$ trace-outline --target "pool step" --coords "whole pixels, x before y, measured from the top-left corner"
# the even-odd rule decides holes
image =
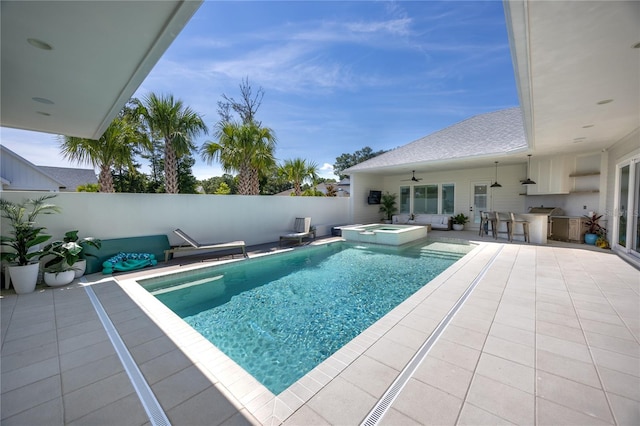
[[[452,260],[457,260],[461,258],[464,254],[460,254],[440,251],[438,250],[433,250],[422,248],[419,252],[420,257],[430,258],[434,258]]]

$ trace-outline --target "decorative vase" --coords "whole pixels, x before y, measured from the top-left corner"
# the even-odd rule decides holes
[[[595,245],[596,239],[597,241],[598,235],[596,234],[585,233],[584,239],[585,243],[591,245]]]
[[[69,271],[57,272],[58,273],[50,272],[44,272],[44,280],[47,285],[51,287],[55,287],[67,285],[73,281],[75,277],[75,270],[67,270]]]
[[[72,267],[75,273],[75,277],[73,278],[79,278],[83,276],[86,270],[86,259],[81,259],[83,260],[79,260],[72,265]]]
[[[452,226],[454,231],[455,230],[460,231],[464,229],[464,225],[462,224],[453,224]]]
[[[37,282],[40,264],[37,262],[22,266],[13,265],[9,267],[9,274],[15,290],[17,294],[24,294],[33,292]]]

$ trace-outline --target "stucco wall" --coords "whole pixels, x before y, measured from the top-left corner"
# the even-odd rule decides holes
[[[203,243],[242,239],[249,245],[275,241],[285,232],[293,228],[295,217],[312,217],[312,224],[317,226],[319,235],[329,235],[331,225],[349,223],[349,198],[326,197],[220,196],[216,195],[152,194],[59,193],[51,202],[63,208],[61,214],[39,216],[38,223],[46,227],[50,234],[59,239],[67,230],[80,229],[80,237],[91,236],[103,239],[158,234],[167,234],[172,245],[183,242],[173,235],[173,229],[180,228],[197,240]],[[0,197],[9,201],[20,202],[27,198],[34,198],[48,194],[36,192],[2,192]]]
[[[470,208],[472,204],[472,185],[478,183],[492,184],[495,180],[495,167],[453,170],[429,172],[416,172],[416,176],[423,179],[417,183],[405,180],[412,174],[385,176],[382,180],[381,190],[399,194],[401,186],[408,186],[438,184],[455,184],[455,190],[454,209],[456,214],[461,212],[471,217]],[[523,190],[519,181],[525,177],[526,170],[524,165],[510,165],[498,166],[498,181],[502,186],[502,188],[489,189],[489,196],[488,205],[490,210],[521,212],[525,211],[525,197],[520,195]],[[362,175],[357,175],[357,183]],[[358,199],[354,198],[354,203],[358,203]],[[354,190],[353,180],[352,176],[352,190]],[[370,177],[368,181],[374,181]]]

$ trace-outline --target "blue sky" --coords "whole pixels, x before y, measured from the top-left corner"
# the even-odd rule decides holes
[[[247,76],[253,88],[262,87],[266,95],[256,117],[275,131],[278,141],[276,156],[279,160],[301,157],[323,166],[322,177],[335,177],[330,167],[338,156],[369,146],[375,150],[397,147],[477,114],[517,106],[518,101],[506,30],[502,1],[413,1],[409,2],[327,1],[317,2],[287,1],[233,2],[205,1],[134,95],[141,97],[151,92],[172,94],[203,115],[211,130],[218,120],[217,103],[223,93],[235,98],[240,98],[239,83]],[[79,167],[60,158],[56,136],[2,128],[2,143],[37,165]],[[208,165],[196,154],[195,176],[200,179],[222,174],[219,164]],[[210,134],[196,139],[197,146],[214,137]]]

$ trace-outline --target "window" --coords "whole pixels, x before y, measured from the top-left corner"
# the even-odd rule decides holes
[[[442,184],[442,193],[441,197],[442,201],[442,214],[447,214],[454,215],[454,206],[455,184]]]
[[[400,213],[408,214],[411,212],[410,207],[410,187],[408,186],[404,186],[400,187]]]
[[[440,214],[453,214],[454,206],[453,207],[454,193],[454,185],[450,184],[444,185],[432,184],[430,185],[424,185],[414,186],[413,195],[414,196],[413,203],[414,208],[413,211],[416,214]]]

